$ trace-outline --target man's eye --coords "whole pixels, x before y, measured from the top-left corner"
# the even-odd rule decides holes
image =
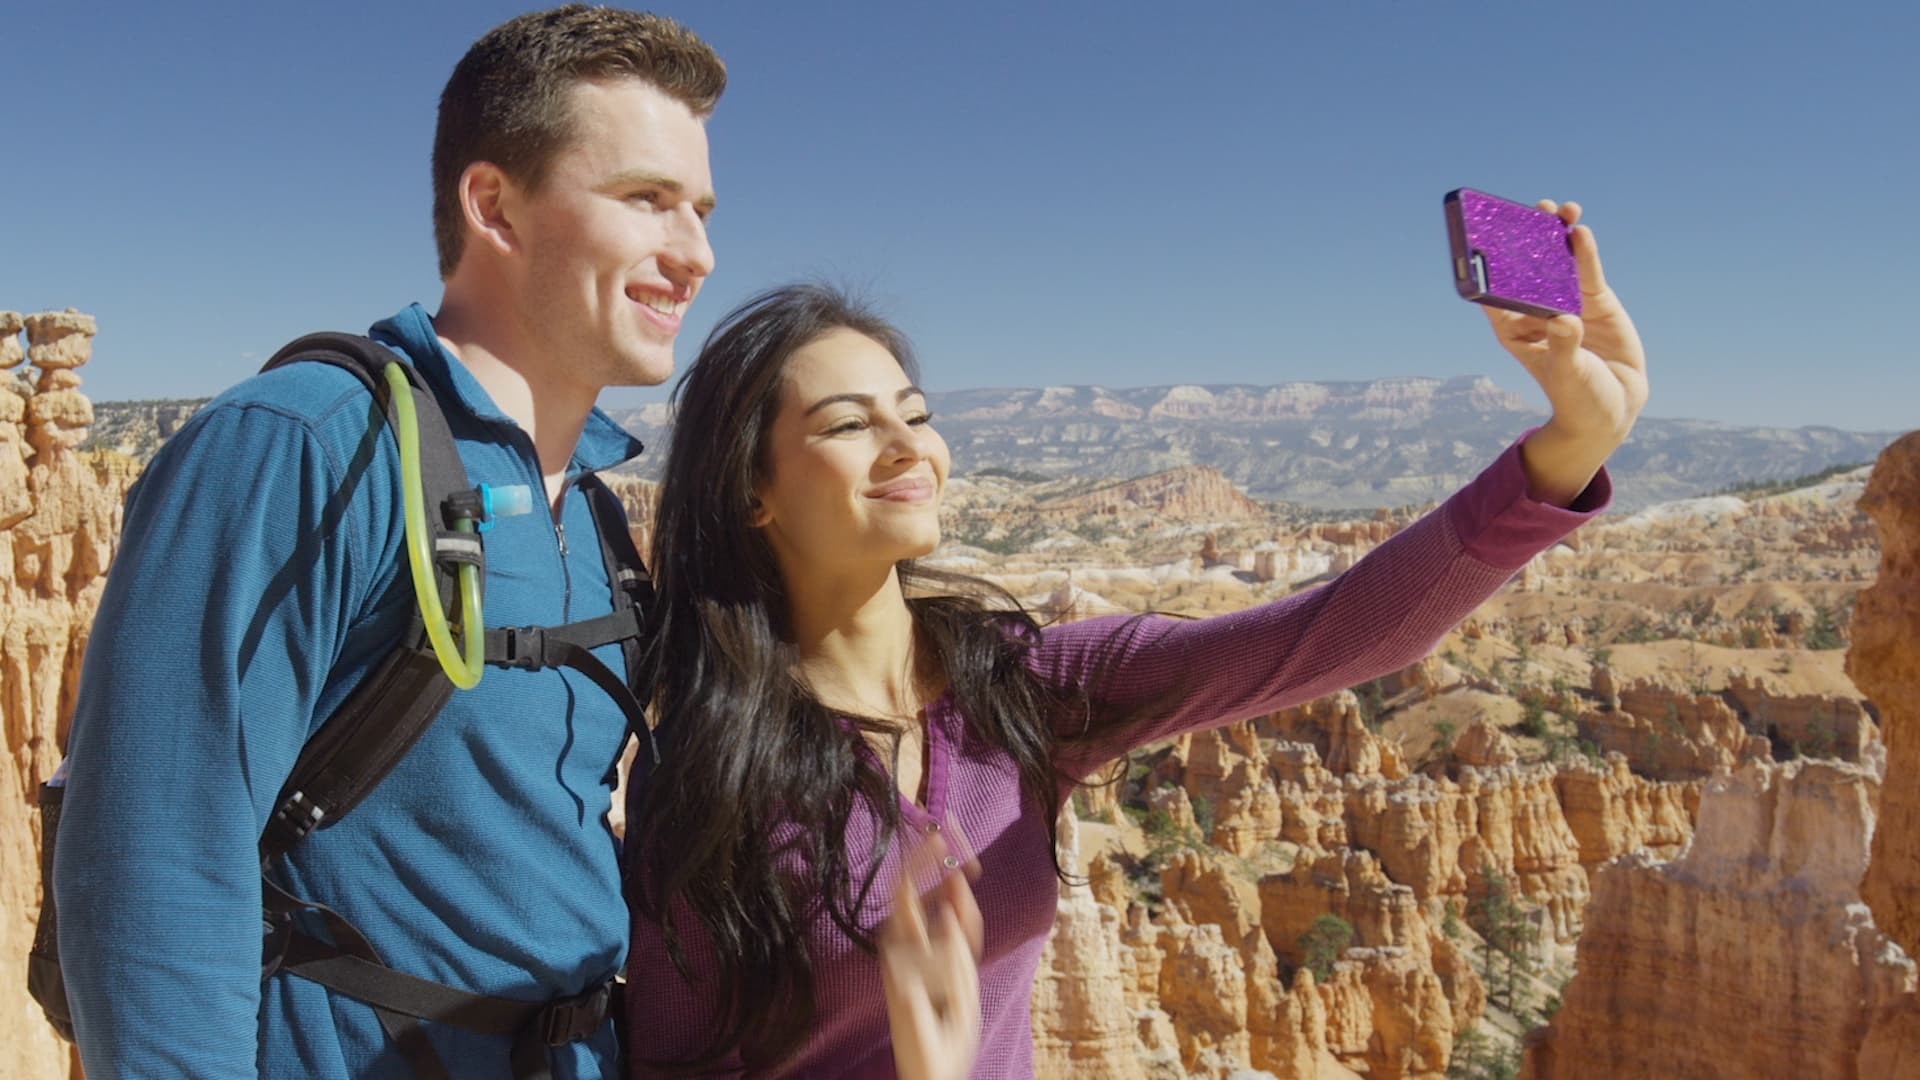
[[[661,198],[660,193],[656,191],[641,191],[628,196],[629,201],[642,203],[656,207],[660,204]]]

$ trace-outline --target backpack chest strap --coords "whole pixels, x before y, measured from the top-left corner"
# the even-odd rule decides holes
[[[638,608],[623,607],[601,617],[550,627],[529,626],[494,628],[485,631],[485,659],[488,664],[532,670],[563,665],[567,645],[589,650],[605,645],[639,639],[641,631]]]
[[[601,645],[637,640],[641,632],[638,607],[623,607],[595,619],[551,627],[532,626],[486,630],[486,662],[529,670],[570,667],[586,676],[622,709],[630,731],[646,740],[651,767],[660,764],[660,748],[645,715],[647,702],[636,694],[636,688],[601,662],[590,650]]]

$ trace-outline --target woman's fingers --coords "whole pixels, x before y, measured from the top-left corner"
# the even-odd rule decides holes
[[[1482,305],[1498,341],[1509,353],[1515,357],[1536,381],[1543,380],[1548,348],[1548,321],[1538,317],[1511,312]]]
[[[955,911],[949,907],[942,915],[945,961],[942,965],[943,997],[942,1005],[951,1037],[963,1047],[977,1048],[981,1024],[981,1007],[978,982],[977,947],[972,944],[972,938]]]
[[[981,1026],[977,960],[980,955],[983,925],[965,874],[954,872],[973,862],[963,834],[951,836],[968,857],[951,854],[948,842],[936,834],[917,845],[904,860],[892,910],[882,929],[880,957],[897,1073],[907,1080],[937,1080],[967,1076],[977,1055]]]
[[[883,928],[883,935],[896,944],[919,950],[927,949],[930,940],[925,909],[921,899],[921,882],[933,879],[940,870],[939,864],[946,854],[945,846],[937,835],[921,843],[909,853],[896,887],[893,909]]]
[[[1590,227],[1578,226],[1572,230],[1571,241],[1583,296],[1587,298],[1597,298],[1608,291],[1603,266],[1598,252],[1597,241]]]
[[[1561,203],[1548,199],[1542,199],[1536,204],[1539,209],[1556,215],[1569,227],[1571,248],[1574,254],[1583,297],[1598,297],[1607,290],[1605,277],[1592,229],[1579,224],[1583,211],[1579,203],[1571,201]]]
[[[1546,320],[1540,317],[1507,310],[1483,304],[1482,307],[1497,337],[1504,342],[1531,343],[1545,340]]]
[[[965,942],[971,955],[977,959],[983,955],[984,939],[983,921],[971,888],[966,878],[960,874],[949,874],[940,887],[942,914],[950,918]]]
[[[1577,316],[1563,314],[1547,321],[1547,336],[1544,360],[1549,371],[1567,368],[1575,363],[1584,338],[1584,322]]]

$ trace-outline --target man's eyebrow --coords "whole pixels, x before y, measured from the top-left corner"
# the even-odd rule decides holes
[[[633,170],[617,174],[608,181],[607,188],[626,188],[648,186],[656,187],[678,196],[684,195],[686,188],[683,183],[666,175],[642,170]],[[695,209],[710,213],[717,205],[717,197],[712,192],[694,201]]]
[[[802,416],[809,416],[831,405],[841,403],[850,403],[871,407],[875,401],[874,395],[854,393],[844,393],[830,396],[818,400],[804,412]],[[895,398],[897,404],[914,396],[926,397],[925,393],[919,386],[910,384],[896,393]]]

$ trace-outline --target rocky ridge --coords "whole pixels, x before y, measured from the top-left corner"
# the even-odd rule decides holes
[[[1082,834],[1106,838],[1090,865],[1093,898],[1108,908],[1075,921],[1075,957],[1111,954],[1090,937],[1117,927],[1149,967],[1157,994],[1128,999],[1137,1022],[1132,1055],[1171,1074],[1229,1075],[1238,1068],[1309,1077],[1308,1059],[1278,1053],[1297,1044],[1326,1048],[1313,1069],[1426,1076],[1422,1047],[1449,1046],[1443,1067],[1463,1076],[1495,1075],[1517,1037],[1548,1016],[1588,937],[1596,878],[1614,861],[1674,859],[1687,849],[1707,786],[1736,768],[1799,771],[1808,757],[1840,770],[1871,770],[1880,753],[1877,709],[1842,672],[1842,646],[1879,549],[1855,505],[1865,478],[1858,473],[1803,490],[1661,508],[1590,527],[1537,560],[1424,661],[1371,685],[1258,721],[1184,738],[1152,752],[1122,785],[1081,796]],[[1224,611],[1315,583],[1391,536],[1407,518],[1335,523],[1202,521],[1178,529],[1142,515],[1104,536],[1092,522],[1059,521],[1028,551],[993,556],[955,544],[954,561],[986,572],[1047,615],[1091,615],[1090,597],[1118,610]],[[1475,914],[1504,893],[1524,925],[1516,964],[1501,958]],[[1342,964],[1376,964],[1405,963],[1393,998],[1340,994]],[[1308,942],[1325,915],[1345,922],[1352,939],[1321,981],[1306,967]],[[1453,1035],[1440,1041],[1435,1024],[1369,1026],[1417,1001],[1429,1019],[1440,1014],[1423,985],[1445,998]],[[1313,1000],[1324,1010],[1321,1033],[1276,1038],[1272,1016],[1314,1017]],[[1036,1011],[1036,1047],[1069,1045],[1071,1025],[1050,1036],[1051,1013]],[[1124,1015],[1115,1014],[1101,1044],[1122,1057]],[[1169,947],[1195,954],[1168,974]],[[1220,974],[1232,953],[1240,954],[1238,977]]]
[[[1067,889],[1047,968],[1064,981],[1079,963],[1085,980],[1142,987],[1098,1025],[1100,1053],[1085,1049],[1090,1006],[1066,993],[1036,996],[1035,1040],[1041,1055],[1106,1075],[1138,1075],[1127,1062],[1162,1063],[1144,1074],[1228,1076],[1249,1068],[1283,1078],[1325,1075],[1335,1066],[1374,1077],[1437,1076],[1446,1069],[1456,1041],[1486,1010],[1487,988],[1471,956],[1482,947],[1466,913],[1492,889],[1509,890],[1534,912],[1542,948],[1578,939],[1589,892],[1587,867],[1620,850],[1676,849],[1689,835],[1696,788],[1633,776],[1623,756],[1565,769],[1513,761],[1451,767],[1435,775],[1411,771],[1395,746],[1366,729],[1359,696],[1348,692],[1301,708],[1172,741],[1127,787],[1147,797],[1146,853],[1104,850],[1088,866],[1098,911]],[[1329,914],[1345,922],[1352,937],[1317,979],[1307,949],[1318,920]],[[1111,809],[1084,802],[1097,830]],[[1583,837],[1597,850],[1583,859]]]
[[[1878,927],[1859,894],[1884,764],[1877,755],[1866,765],[1816,760],[1751,764],[1707,783],[1694,840],[1677,859],[1663,863],[1651,852],[1625,853],[1597,872],[1577,974],[1566,989],[1564,1006],[1530,1049],[1527,1074],[1539,1080],[1593,1076],[1738,1078],[1777,1076],[1848,1078],[1899,1074],[1860,1069],[1861,1044],[1881,1014],[1912,1013],[1917,979],[1914,961]]]
[[[1850,732],[1822,748],[1850,758],[1770,762],[1759,751],[1737,770],[1708,780],[1692,842],[1669,862],[1648,851],[1621,854],[1597,870],[1578,974],[1566,988],[1564,1008],[1529,1039],[1525,1075],[1536,1080],[1595,1075],[1641,1076],[1877,1078],[1920,1074],[1920,932],[1914,897],[1920,890],[1920,854],[1914,843],[1920,805],[1910,778],[1920,769],[1920,717],[1911,706],[1920,690],[1920,560],[1920,435],[1909,435],[1883,452],[1859,505],[1877,520],[1883,549],[1877,582],[1859,596],[1846,670],[1874,700],[1883,704],[1884,744],[1869,721],[1856,748]]]
[[[138,466],[122,454],[78,452],[92,417],[91,403],[79,391],[79,370],[90,358],[94,319],[71,310],[27,315],[0,311],[0,372],[30,361],[38,376],[0,383],[0,723],[7,757],[0,764],[0,975],[0,1045],[8,1046],[15,1076],[79,1076],[78,1056],[52,1032],[25,991],[26,961],[40,906],[38,787],[58,766],[91,623],[119,531],[121,506]]]
[[[1097,483],[1121,481],[1192,466],[1210,466],[1254,499],[1349,511],[1425,503],[1454,491],[1511,439],[1545,417],[1484,377],[1402,377],[1361,381],[1293,383],[1271,386],[1058,387],[943,391],[937,395],[939,422],[963,476],[994,470],[1004,474]],[[1783,480],[1842,463],[1865,463],[1889,441],[1892,434],[1848,432],[1827,428],[1750,428],[1705,421],[1644,417],[1614,459],[1619,505],[1625,509],[1694,496],[1750,481]],[[95,430],[101,444],[144,455],[198,403],[190,402],[103,403]],[[609,410],[649,445],[663,448],[670,415],[664,403]],[[636,462],[637,475],[655,479],[663,456],[651,452]]]
[[[1602,520],[1538,559],[1425,661],[1376,683],[1284,713],[1154,747],[1118,786],[1086,791],[1073,822],[1090,881],[1066,890],[1035,994],[1035,1053],[1044,1075],[1224,1075],[1258,1067],[1277,1077],[1474,1075],[1488,1039],[1511,1040],[1543,1018],[1572,962],[1581,969],[1529,1067],[1566,1069],[1567,1052],[1639,993],[1604,985],[1615,969],[1742,992],[1731,978],[1645,958],[1659,950],[1687,963],[1726,965],[1726,943],[1760,939],[1785,959],[1755,977],[1801,979],[1808,1005],[1781,1052],[1819,1075],[1896,1076],[1919,1060],[1920,1016],[1898,955],[1912,956],[1920,924],[1904,906],[1917,885],[1911,826],[1877,829],[1860,894],[1874,909],[1864,923],[1839,881],[1875,800],[1883,823],[1920,812],[1906,785],[1877,780],[1920,770],[1920,740],[1904,739],[1900,703],[1915,699],[1914,491],[1912,453],[1893,470],[1884,457],[1865,496],[1860,475],[1780,494],[1692,500]],[[74,452],[84,414],[71,365],[92,327],[63,312],[38,324],[0,314],[1,369],[20,363],[20,328],[50,362],[15,392],[0,386],[0,686],[8,749],[0,823],[14,931],[31,932],[33,843],[29,793],[52,762],[133,461]],[[1237,517],[1234,500],[1201,494],[1213,480],[1146,480],[1102,514],[1089,481],[984,476],[955,485],[956,504],[997,520],[996,550],[951,544],[934,561],[987,573],[1044,613],[1071,618],[1106,610],[1226,611],[1312,584],[1352,563],[1411,519],[1406,513],[1317,522],[1281,514]],[[1513,929],[1480,917],[1502,895],[1525,926],[1517,981],[1491,943]],[[56,1055],[29,1075],[60,1075],[69,1060],[18,996],[24,1043]],[[1780,921],[1782,891],[1814,897],[1784,937],[1753,921]],[[643,548],[650,484],[622,482]],[[1179,395],[1158,418],[1220,407],[1197,395]],[[1415,415],[1422,391],[1359,406]],[[1617,1076],[1671,1075],[1661,1062],[1626,1062]],[[1621,911],[1664,928],[1657,936],[1622,929]],[[1324,915],[1346,924],[1348,938],[1314,937]],[[1614,1021],[1614,1040],[1658,1040]],[[1689,846],[1697,817],[1713,841]],[[1760,1016],[1768,1001],[1729,996]]]

